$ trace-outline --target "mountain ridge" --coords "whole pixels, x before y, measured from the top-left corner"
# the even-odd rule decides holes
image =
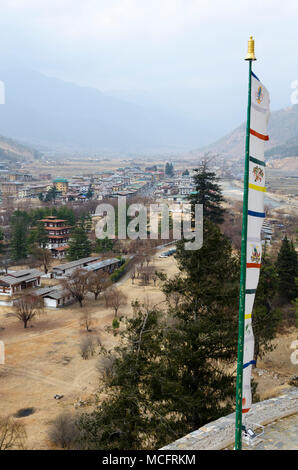
[[[29,146],[23,144],[13,139],[0,135],[0,161],[10,163],[16,162],[20,160],[32,160],[41,158],[42,154],[37,150]]]
[[[46,76],[38,72],[22,69],[0,70],[0,78],[5,84],[5,105],[0,107],[0,128],[2,133],[20,141],[41,148],[46,148],[50,150],[67,148],[75,152],[79,151],[94,152],[98,151],[127,152],[137,152],[145,150],[187,150],[199,142],[197,124],[184,118],[177,116],[170,112],[150,109],[109,96],[94,88],[78,85],[55,78]]]
[[[266,144],[265,157],[277,158],[292,157],[298,156],[298,103],[297,104],[272,112],[270,116],[268,127],[269,140]],[[224,136],[213,143],[198,149],[198,152],[208,152],[219,153],[233,160],[244,154],[245,141],[246,123],[242,124],[229,133]]]

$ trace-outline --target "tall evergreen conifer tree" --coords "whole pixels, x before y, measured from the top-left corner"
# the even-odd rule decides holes
[[[215,223],[219,224],[223,222],[224,210],[221,205],[224,200],[220,186],[218,183],[219,180],[214,172],[210,171],[206,162],[203,162],[199,168],[194,170],[195,174],[193,178],[195,186],[195,192],[189,195],[189,200],[192,205],[192,211],[194,214],[194,204],[203,204],[203,216]]]
[[[11,221],[12,232],[11,241],[11,255],[14,260],[18,260],[26,258],[28,254],[28,234],[29,218],[27,213],[18,210],[14,212]]]
[[[294,279],[298,276],[298,262],[297,253],[295,249],[294,244],[285,236],[282,242],[278,255],[276,264],[276,268],[278,276],[278,286],[279,292],[281,297],[289,301],[293,300],[298,296],[297,290],[297,286]]]
[[[278,278],[274,264],[267,254],[266,244],[262,259],[262,264],[260,274],[260,276],[255,298],[252,318],[252,322],[255,341],[254,350],[254,359],[257,365],[258,358],[263,355],[264,352],[273,350],[272,341],[276,335],[278,326],[281,320],[281,313],[277,307],[275,302],[278,289]]]
[[[88,238],[88,230],[85,226],[84,221],[81,221],[75,228],[71,236],[69,247],[67,251],[67,258],[72,261],[90,256],[92,251],[92,246],[91,242]]]

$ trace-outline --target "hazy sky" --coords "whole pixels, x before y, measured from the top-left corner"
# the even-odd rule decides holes
[[[26,67],[79,84],[96,87],[104,91],[145,91],[157,101],[174,102],[177,96],[177,107],[193,113],[216,113],[216,103],[234,113],[236,122],[242,114],[246,101],[247,65],[243,59],[246,54],[248,36],[253,34],[256,40],[256,54],[258,59],[253,68],[270,90],[273,109],[290,105],[291,82],[298,79],[298,0],[292,0],[208,0],[0,0],[0,67]]]

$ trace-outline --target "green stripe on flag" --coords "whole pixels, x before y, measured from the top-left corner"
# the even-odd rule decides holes
[[[252,294],[256,293],[256,289],[246,289],[245,293],[248,294]]]
[[[249,158],[250,160],[251,161],[262,166],[266,166],[265,162],[257,159],[253,157],[250,156]]]

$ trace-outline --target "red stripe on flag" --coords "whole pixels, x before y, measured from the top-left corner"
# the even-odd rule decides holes
[[[249,412],[250,408],[246,408],[248,409],[242,409],[242,413],[246,413]]]
[[[264,135],[259,133],[256,131],[252,129],[250,129],[250,134],[251,134],[262,140],[268,141],[269,140],[269,136],[268,135]]]
[[[248,268],[261,268],[261,264],[253,263],[247,263],[246,266]]]

